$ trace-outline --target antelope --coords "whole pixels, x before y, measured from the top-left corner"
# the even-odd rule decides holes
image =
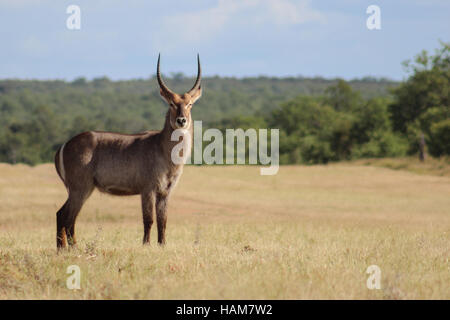
[[[67,246],[76,245],[75,230],[76,219],[83,205],[95,188],[104,193],[121,196],[132,195],[141,195],[141,201],[144,229],[143,244],[148,244],[150,239],[150,230],[153,223],[153,216],[156,211],[158,243],[164,246],[167,217],[167,208],[170,195],[182,174],[184,162],[174,162],[171,157],[172,151],[179,141],[186,143],[186,147],[180,151],[180,155],[185,157],[190,154],[192,142],[193,122],[191,116],[192,105],[202,96],[200,59],[197,54],[198,71],[196,80],[192,89],[181,95],[170,90],[163,81],[160,71],[160,54],[157,63],[157,79],[160,89],[160,95],[169,107],[166,115],[163,129],[159,131],[148,131],[137,134],[125,134],[109,132],[93,131],[83,132],[72,138],[61,146],[55,154],[55,166],[57,172],[68,192],[67,200],[57,213],[57,233],[56,237],[58,250]],[[181,131],[177,141],[173,141],[172,134],[177,130]]]

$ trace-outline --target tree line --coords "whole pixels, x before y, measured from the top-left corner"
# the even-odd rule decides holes
[[[391,157],[415,154],[419,151],[421,137],[423,136],[430,154],[437,157],[449,155],[450,151],[450,46],[441,42],[441,47],[432,55],[424,51],[405,64],[409,74],[408,79],[400,83],[383,79],[367,78],[351,80],[293,77],[288,78],[258,77],[239,79],[235,78],[207,77],[202,81],[204,93],[193,109],[192,114],[194,119],[203,121],[203,128],[280,128],[280,163],[323,163],[369,157]],[[161,99],[156,79],[153,75],[147,79],[112,81],[105,77],[89,80],[79,78],[72,81],[0,80],[0,162],[35,164],[52,161],[55,152],[62,143],[78,133],[89,130],[101,130],[132,133],[161,128],[167,107]],[[165,77],[167,83],[175,92],[183,92],[190,88],[193,80],[180,73]]]

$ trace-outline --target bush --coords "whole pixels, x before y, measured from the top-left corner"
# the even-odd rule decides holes
[[[431,125],[429,143],[428,145],[430,154],[437,157],[444,155],[450,155],[450,119],[446,119],[439,122],[435,123]]]
[[[366,143],[359,146],[353,150],[353,155],[355,159],[360,158],[372,158],[391,157],[395,157],[402,156],[406,155],[408,148],[408,144],[406,139],[394,134],[390,131],[385,132],[380,131],[373,133],[372,139]]]

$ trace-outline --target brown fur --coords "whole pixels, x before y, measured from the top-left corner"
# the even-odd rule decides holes
[[[62,164],[61,169],[61,148],[55,153],[55,166],[68,191],[68,198],[64,204],[57,213],[57,249],[76,243],[75,232],[75,224],[78,213],[95,188],[103,192],[113,195],[141,195],[144,230],[143,244],[148,244],[154,213],[156,214],[159,244],[165,244],[165,233],[167,218],[167,204],[171,193],[182,173],[183,164],[174,164],[171,159],[172,148],[180,142],[171,140],[172,132],[177,129],[176,118],[181,117],[186,118],[187,122],[185,129],[189,130],[191,140],[193,130],[192,121],[190,113],[192,105],[201,95],[202,90],[199,83],[188,93],[181,95],[161,89],[161,94],[170,106],[166,116],[164,128],[160,131],[149,131],[132,135],[108,132],[91,131],[82,133],[74,137],[63,145]]]

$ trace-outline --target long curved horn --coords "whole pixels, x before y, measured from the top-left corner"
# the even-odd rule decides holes
[[[188,94],[192,95],[194,92],[200,88],[201,80],[201,67],[200,63],[199,54],[197,54],[198,65],[198,69],[197,76],[195,83],[191,90],[189,90]]]
[[[162,79],[160,71],[160,54],[158,55],[157,70],[157,80],[161,89],[167,93],[171,94],[173,95],[174,93],[167,87]]]

